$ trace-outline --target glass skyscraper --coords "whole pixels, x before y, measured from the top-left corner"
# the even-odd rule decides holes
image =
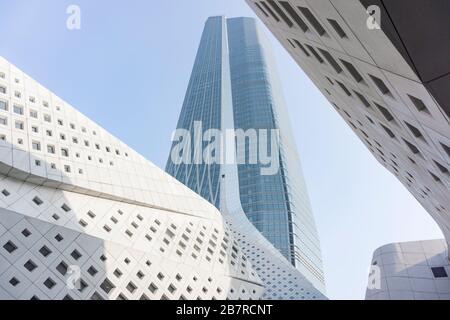
[[[267,40],[253,18],[236,18],[212,17],[207,20],[177,127],[190,133],[192,138],[210,129],[225,130],[224,108],[231,108],[233,117],[231,124],[227,123],[226,128],[230,128],[243,132],[269,130],[267,140],[254,144],[249,136],[237,143],[237,149],[245,151],[244,161],[238,162],[237,167],[240,204],[248,219],[282,254],[289,262],[302,272],[306,278],[319,287],[324,283],[321,258],[320,245],[295,143],[291,132],[289,120],[275,70],[275,65]],[[202,153],[211,141],[203,141],[193,138],[187,146],[190,152],[190,162],[175,162],[171,153],[166,168],[167,172],[202,196],[220,209],[221,179],[225,178],[222,168],[224,162],[207,163],[201,161]],[[259,155],[266,146],[269,150],[274,133],[277,137],[276,152],[270,150],[268,155],[277,157],[278,170],[272,174],[262,174],[262,169],[267,167],[267,163],[251,161],[251,152],[256,150]],[[178,137],[174,137],[172,153],[179,143]]]

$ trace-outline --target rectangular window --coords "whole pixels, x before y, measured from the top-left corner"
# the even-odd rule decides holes
[[[395,121],[393,116],[392,115],[387,109],[380,105],[376,103],[375,104],[379,110],[381,112],[388,122]]]
[[[6,94],[6,87],[2,86],[0,86],[0,93]]]
[[[289,14],[292,18],[302,30],[304,32],[308,31],[308,29],[309,29],[307,25],[301,18],[297,13],[293,7],[286,1],[278,1]]]
[[[344,60],[340,59],[342,63],[343,63],[345,67],[349,72],[358,84],[359,83],[364,82],[364,79],[354,66],[354,65]]]
[[[13,109],[14,113],[21,115],[23,115],[24,111],[23,112],[23,108],[22,106],[14,105]]]
[[[5,125],[6,127],[7,123],[7,118],[5,117],[0,117],[0,123],[1,125]]]
[[[262,13],[267,17],[269,17],[269,16],[265,10],[256,2],[255,3],[255,4]]]
[[[354,90],[353,90],[354,92],[365,107],[370,108],[371,106],[367,99],[360,93]]]
[[[308,8],[299,6],[299,9],[303,14],[306,18],[311,24],[318,33],[321,36],[326,35],[326,31],[325,30],[320,23],[315,17],[311,11]]]
[[[268,13],[278,22],[280,22],[279,18],[278,18],[272,10],[265,2],[262,1],[260,2],[261,4]]]
[[[319,48],[319,50],[326,59],[330,64],[333,68],[338,74],[342,72],[343,71],[339,64],[337,62],[332,56],[329,52],[323,49]]]
[[[34,118],[38,118],[38,114],[37,111],[34,110],[30,110],[30,117]]]
[[[408,94],[408,96],[413,103],[416,108],[419,112],[424,112],[430,114],[429,110],[428,109],[422,100],[419,99],[413,96]]]
[[[372,75],[369,74],[369,75],[374,83],[378,88],[384,95],[388,95],[392,96],[392,95],[389,89],[381,79]]]
[[[0,110],[7,111],[8,111],[8,103],[6,101],[0,100]]]
[[[391,130],[382,124],[381,125],[386,132],[391,138],[395,138],[395,134],[391,131],[393,130]]]
[[[20,130],[24,130],[24,123],[21,121],[15,121],[15,128]]]
[[[62,148],[61,151],[61,155],[65,157],[69,157],[69,153],[68,149]]]
[[[311,46],[306,44],[306,45],[310,51],[321,64],[325,62],[324,61],[322,58],[315,49]]]
[[[327,19],[330,24],[336,32],[341,38],[348,38],[345,32],[341,27],[337,21],[332,19]]]
[[[40,142],[34,141],[32,143],[32,149],[35,150],[40,151],[41,149]]]
[[[278,14],[283,20],[290,29],[293,25],[292,21],[287,17],[285,13],[281,10],[275,2],[276,1],[271,0],[267,0],[267,1]]]
[[[347,95],[347,96],[351,96],[351,93],[344,84],[338,81],[336,81],[341,88]]]
[[[300,42],[295,39],[293,39],[294,43],[302,50],[305,55],[309,57],[310,55],[308,51],[306,49]]]
[[[434,277],[437,278],[448,277],[447,273],[444,267],[432,267],[431,269]]]

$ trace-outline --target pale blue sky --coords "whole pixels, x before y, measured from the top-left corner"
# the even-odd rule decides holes
[[[3,32],[0,43],[0,54],[159,166],[164,169],[170,146],[170,136],[175,127],[189,79],[204,23],[209,15],[254,16],[243,0],[129,0],[125,1],[91,0],[2,0],[0,15],[0,28]],[[333,299],[363,299],[372,252],[379,246],[392,242],[425,239],[440,238],[441,234],[434,222],[402,185],[376,161],[320,93],[274,38],[270,35],[292,123],[320,236],[329,297]],[[66,7],[71,4],[80,5],[82,12],[82,30],[69,32],[66,27]]]

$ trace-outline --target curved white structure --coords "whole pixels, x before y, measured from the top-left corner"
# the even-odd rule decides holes
[[[366,293],[366,300],[381,300],[392,299],[397,300],[401,299],[412,300],[450,300],[450,266],[445,240],[427,240],[425,241],[420,241],[388,244],[378,249],[374,252],[372,262],[372,268]]]
[[[443,233],[448,247],[450,243],[450,60],[450,13],[447,0],[424,1],[420,0],[354,0],[245,0],[265,24],[379,162],[403,184],[436,221]],[[409,297],[416,297],[411,290]],[[388,295],[379,294],[386,299]]]
[[[6,61],[1,57],[0,62],[0,299],[259,299],[264,291],[261,282],[237,243],[234,236],[215,207],[146,160],[140,155]]]

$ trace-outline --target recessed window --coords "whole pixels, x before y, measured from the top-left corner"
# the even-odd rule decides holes
[[[420,131],[419,129],[418,129],[414,126],[405,121],[405,125],[406,124],[408,128],[411,132],[416,138],[421,139],[425,141],[424,137]]]
[[[344,84],[338,81],[336,81],[341,88],[346,94],[348,96],[352,96],[351,93]]]
[[[69,153],[68,149],[64,148],[61,148],[61,155],[65,157],[69,157]]]
[[[420,152],[417,147],[412,144],[404,139],[403,139],[406,145],[408,146],[412,153],[416,154],[420,154]]]
[[[325,30],[320,23],[315,17],[311,11],[308,8],[299,6],[299,9],[305,17],[311,24],[318,33],[321,36],[326,35],[326,31]]]
[[[353,90],[356,95],[361,102],[362,102],[365,107],[370,108],[371,106],[368,100],[360,93],[354,90]]]
[[[319,50],[325,58],[333,68],[338,74],[342,72],[343,71],[339,64],[337,62],[329,52],[323,49],[319,48]]]
[[[15,128],[19,130],[24,130],[24,123],[21,121],[15,121]]]
[[[70,165],[64,165],[64,170],[66,173],[70,173],[71,172],[71,168]]]
[[[311,46],[306,44],[306,45],[310,51],[321,64],[325,62],[324,61],[322,58],[315,49]]]
[[[55,240],[59,242],[60,242],[64,239],[62,235],[61,234],[57,234],[55,237]]]
[[[45,121],[50,123],[51,121],[51,116],[46,114],[44,116],[44,121]]]
[[[82,255],[79,251],[75,249],[71,254],[71,255],[75,260],[79,260],[82,256]]]
[[[8,103],[6,101],[0,100],[0,110],[7,111],[8,111]]]
[[[37,197],[34,197],[32,201],[37,205],[39,206],[43,204],[43,202],[40,198],[36,196]]]
[[[331,19],[327,19],[330,24],[336,32],[341,38],[348,38],[348,37],[345,32],[336,20]]]
[[[305,55],[309,57],[310,55],[308,51],[306,49],[300,42],[295,39],[293,39],[294,43],[302,50]]]
[[[441,172],[448,175],[449,173],[448,169],[439,163],[440,162],[435,161],[434,162]]]
[[[13,112],[17,114],[22,115],[24,114],[24,108],[22,106],[14,105],[13,110]]]
[[[63,211],[67,212],[71,211],[71,209],[67,204],[63,204],[61,208]]]
[[[36,126],[32,126],[31,128],[33,133],[39,133],[39,128]]]
[[[437,278],[448,277],[447,273],[444,267],[432,267],[431,269],[434,277]]]
[[[13,287],[16,287],[19,283],[20,285],[20,282],[17,278],[13,277],[9,282]]]
[[[445,144],[441,142],[442,143],[440,143],[442,147],[449,157],[450,157],[450,147]]]
[[[105,293],[109,294],[115,287],[115,286],[107,277],[102,283],[100,286],[100,287]]]
[[[254,3],[263,14],[267,17],[269,17],[269,16],[265,10],[256,2]]]
[[[395,138],[395,134],[387,127],[382,124],[381,125],[386,132],[391,138]]]
[[[118,278],[120,278],[123,274],[119,269],[114,269],[116,270],[112,273]]]
[[[304,32],[308,31],[308,29],[309,29],[307,25],[297,13],[293,7],[286,1],[278,1],[289,14],[296,23],[302,30]]]
[[[8,190],[4,189],[3,188],[2,193],[5,197],[7,197],[11,194],[10,193]]]
[[[157,292],[158,288],[154,283],[151,283],[148,289],[149,289],[150,292],[154,294],[155,293]]]
[[[0,86],[0,93],[5,94],[6,94],[6,87],[2,86]]]
[[[98,270],[94,267],[92,266],[91,265],[87,271],[91,276],[95,276],[98,272]]]
[[[430,174],[436,182],[441,182],[441,179],[436,175],[430,171],[429,172]]]
[[[79,224],[83,227],[87,227],[88,225],[88,223],[81,219],[79,222]]]
[[[27,238],[32,234],[28,229],[25,229],[21,232],[24,237]]]
[[[3,247],[7,252],[11,254],[13,252],[19,248],[11,241],[8,241]]]
[[[275,1],[271,0],[267,0],[267,1],[277,13],[279,15],[289,28],[291,28],[293,25],[293,23],[287,16],[278,6]]]
[[[47,145],[47,152],[51,154],[55,154],[55,146],[51,145]]]
[[[273,18],[274,19],[278,22],[280,22],[280,19],[275,14],[272,10],[265,2],[262,1],[260,2],[261,4],[264,8]]]
[[[34,110],[30,110],[30,117],[34,118],[38,118],[38,112]]]
[[[0,117],[0,123],[1,125],[5,125],[6,126],[8,122],[7,118],[5,117]]]
[[[37,267],[37,266],[32,260],[28,260],[24,265],[25,268],[30,272],[34,271]]]
[[[58,125],[63,126],[64,124],[62,119],[58,119],[57,121]]]
[[[409,99],[413,102],[414,105],[419,112],[422,112],[430,114],[429,110],[428,109],[422,100],[413,96],[408,94]]]
[[[37,141],[33,141],[31,144],[34,151],[35,150],[40,151],[41,149],[41,143]]]
[[[52,252],[47,246],[43,246],[39,251],[42,255],[42,256],[46,257],[50,255]]]
[[[374,102],[377,107],[379,110],[383,115],[388,122],[395,121],[394,117],[392,115],[387,109],[380,105]]]
[[[392,94],[389,89],[383,81],[379,78],[372,75],[369,75],[374,83],[378,88],[384,95],[388,95],[392,96]]]
[[[130,293],[134,293],[135,292],[137,288],[135,284],[133,282],[129,282],[126,287],[127,289]]]
[[[354,65],[342,59],[339,60],[344,64],[345,67],[349,72],[358,84],[359,83],[365,83],[363,78],[356,68],[355,69]]]
[[[53,279],[49,278],[44,282],[44,284],[48,289],[52,289],[56,284],[56,283]]]

